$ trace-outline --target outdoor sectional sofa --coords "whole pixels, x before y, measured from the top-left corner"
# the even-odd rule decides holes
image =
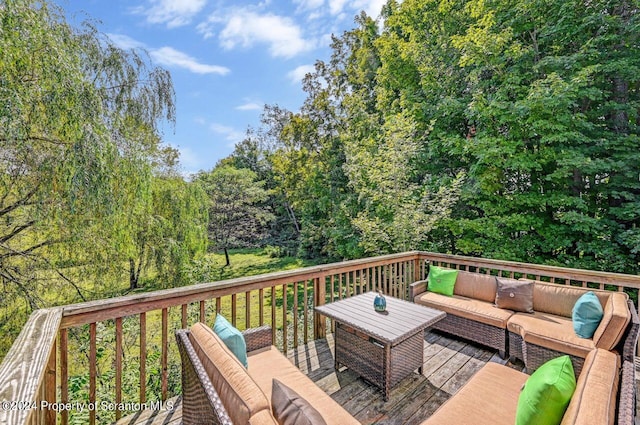
[[[577,375],[588,353],[597,348],[618,352],[626,360],[632,361],[635,354],[635,341],[638,331],[638,321],[636,309],[625,293],[548,283],[536,281],[533,287],[533,314],[498,308],[495,303],[497,288],[496,276],[463,271],[459,271],[455,284],[453,297],[428,291],[427,280],[415,282],[411,286],[411,296],[414,302],[447,312],[445,319],[437,323],[433,328],[497,349],[503,357],[509,356],[521,359],[530,374],[548,360],[563,354],[570,355]],[[604,310],[604,316],[592,338],[581,338],[576,335],[572,323],[572,309],[577,300],[588,291],[593,291],[597,296]]]
[[[183,419],[184,425],[199,424],[276,424],[272,409],[272,379],[277,378],[294,390],[318,411],[327,424],[358,424],[359,422],[307,377],[273,346],[271,328],[267,326],[243,331],[248,353],[248,369],[244,367],[212,330],[202,323],[197,323],[189,329],[175,331],[182,361]],[[562,425],[635,425],[635,364],[603,348],[588,352],[581,372],[577,377],[577,386],[562,420]],[[519,394],[529,375],[500,364],[489,362],[431,416],[425,418],[421,425],[510,425],[514,423]],[[635,339],[631,337],[634,346],[629,348],[635,350]]]

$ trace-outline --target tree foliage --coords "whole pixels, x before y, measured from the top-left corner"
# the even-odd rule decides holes
[[[158,258],[156,265],[172,268],[180,265],[178,251],[184,250],[191,255],[203,250],[202,239],[195,236],[199,214],[198,195],[186,183],[162,177],[175,167],[176,151],[161,144],[160,122],[173,123],[175,115],[174,94],[170,73],[153,65],[145,52],[120,49],[88,22],[78,29],[69,25],[58,7],[45,1],[4,0],[0,5],[0,283],[3,287],[1,304],[7,308],[1,313],[12,320],[21,321],[26,307],[17,301],[24,300],[27,310],[48,305],[100,297],[118,292],[130,259],[139,249],[140,234],[151,229],[147,220],[158,220],[153,226],[154,246],[146,245]],[[145,217],[152,208],[158,213],[153,217]],[[166,276],[169,270],[157,272]]]
[[[283,113],[271,129],[279,136],[269,159],[281,190],[300,223],[300,247],[306,254],[348,257],[413,248],[425,248],[464,254],[635,273],[639,266],[640,156],[638,133],[639,79],[638,2],[623,0],[605,2],[559,1],[389,0],[378,23],[363,14],[356,17],[355,28],[333,39],[331,60],[317,63],[314,71],[305,78],[306,100],[299,113]]]
[[[256,180],[256,174],[248,168],[237,169],[229,165],[222,164],[209,172],[200,172],[195,179],[204,189],[208,196],[209,228],[209,238],[216,248],[224,250],[227,266],[230,265],[228,248],[254,246],[264,239],[269,221],[273,218],[272,214],[259,205],[267,199],[267,193],[263,188],[264,182]]]

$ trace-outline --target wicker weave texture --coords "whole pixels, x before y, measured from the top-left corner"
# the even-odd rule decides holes
[[[335,354],[336,366],[345,365],[365,379],[383,390],[385,399],[388,399],[390,390],[417,369],[421,369],[423,360],[424,340],[424,333],[422,329],[396,345],[384,344],[365,334],[337,322],[335,339],[336,349]]]
[[[269,325],[265,325],[260,327],[247,329],[243,333],[247,347],[247,352],[249,353],[255,350],[263,348],[269,347],[273,344],[271,327]]]
[[[635,425],[636,399],[635,363],[631,361],[624,361],[621,369],[620,390],[618,400],[617,425]]]
[[[518,334],[512,332],[508,332],[508,336],[509,354],[510,356],[518,359],[524,361],[523,346],[524,343],[522,337]]]
[[[189,330],[176,330],[176,338],[182,362],[182,377],[183,407],[182,420],[185,425],[197,424],[210,425],[233,425],[215,389],[203,367],[189,339]]]
[[[451,314],[447,314],[445,318],[433,325],[433,328],[467,339],[498,350],[502,352],[507,349],[506,340],[506,329],[482,323],[476,321]]]
[[[548,361],[567,354],[568,353],[561,352],[534,344],[525,342],[523,345],[523,352],[524,362],[527,369],[527,372],[531,374],[543,364]],[[585,359],[581,357],[570,355],[575,375],[578,376],[582,369]]]
[[[629,299],[628,305],[631,315],[631,320],[622,341],[622,347],[623,361],[627,361],[634,362],[634,360],[636,355],[638,336],[640,329],[640,319],[638,318],[638,314],[633,301]]]

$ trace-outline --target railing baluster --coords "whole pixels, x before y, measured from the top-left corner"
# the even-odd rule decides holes
[[[139,399],[140,403],[146,403],[146,335],[146,312],[141,312],[139,318],[139,322],[140,358],[139,372],[140,372],[139,380],[140,384]]]
[[[96,323],[94,322],[89,325],[90,334],[90,338],[89,371],[89,402],[95,404],[96,400],[96,378],[97,372],[96,363],[97,359],[96,340]],[[96,409],[91,409],[89,413],[90,415],[89,420],[91,425],[94,425],[96,420]]]
[[[237,327],[236,319],[237,309],[237,297],[235,292],[231,297],[231,306],[232,326]]]
[[[296,348],[298,347],[298,309],[299,305],[298,300],[298,292],[299,282],[294,282],[293,287],[293,302],[292,306],[293,324],[293,347]]]
[[[69,400],[68,393],[68,329],[61,329],[60,333],[60,399],[62,404],[66,404]],[[68,425],[68,411],[64,409],[61,413],[61,425]]]
[[[162,312],[162,324],[161,361],[161,400],[166,402],[168,390],[168,309],[163,307]]]
[[[287,330],[288,326],[287,319],[287,296],[288,298],[287,289],[287,285],[286,283],[282,285],[282,314],[283,340],[283,351],[286,356],[287,352],[288,344],[287,337]]]
[[[264,324],[264,288],[260,288],[258,298],[259,296],[259,326],[263,326]]]
[[[201,300],[199,304],[199,321],[204,323],[206,319],[206,314],[205,301],[203,300]]]
[[[276,344],[276,331],[277,327],[276,316],[276,287],[272,285],[271,290],[271,322],[272,338],[273,344]]]
[[[303,288],[304,296],[303,308],[304,326],[303,336],[304,340],[304,344],[308,343],[308,324],[309,326],[308,319],[308,280],[306,280],[305,279]]]
[[[216,299],[216,314],[219,314],[221,310],[221,299],[222,298],[218,297]]]
[[[188,307],[187,304],[182,304],[181,309],[181,325],[182,329],[188,328],[187,327],[187,312],[188,314],[187,307]]]
[[[122,328],[122,318],[120,317],[115,319],[115,403],[119,405],[122,401]],[[116,409],[115,414],[116,420],[120,419],[122,412],[120,409]]]
[[[248,330],[251,326],[251,294],[248,290],[245,294],[245,326]]]

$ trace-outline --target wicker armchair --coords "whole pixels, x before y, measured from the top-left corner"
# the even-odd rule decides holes
[[[175,332],[182,363],[182,386],[183,424],[228,425],[233,424],[215,389],[193,347],[189,338],[189,330],[182,329]],[[249,352],[272,345],[272,332],[269,326],[249,329],[243,332],[247,346],[247,352]]]

